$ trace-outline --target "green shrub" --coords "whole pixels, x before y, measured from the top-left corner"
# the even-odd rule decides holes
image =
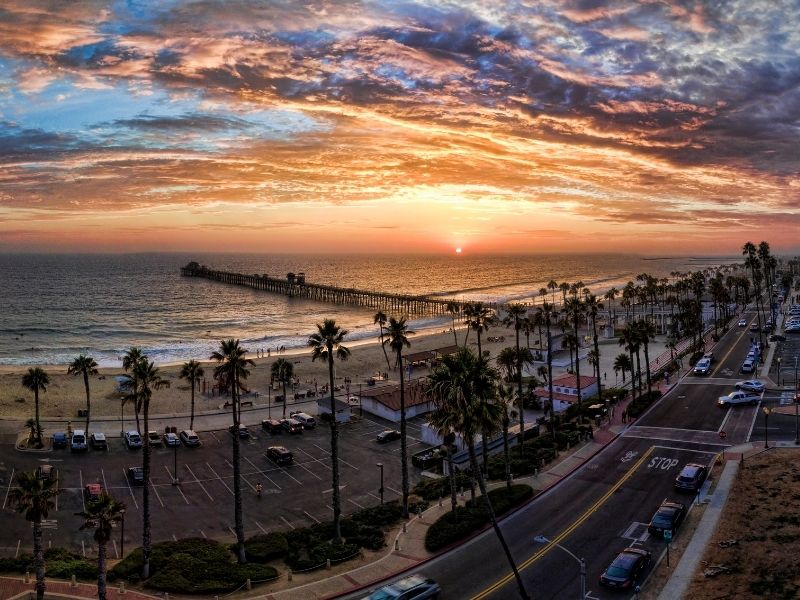
[[[17,557],[6,557],[0,558],[0,572],[5,573],[24,573],[27,571],[33,570],[34,562],[33,556],[29,554],[22,554]]]
[[[653,390],[649,392],[644,393],[634,401],[630,403],[626,409],[628,416],[635,418],[640,415],[656,401],[661,398],[662,394],[660,390]]]
[[[446,497],[450,495],[450,478],[446,476],[438,479],[424,479],[417,483],[411,492],[429,502],[436,501],[442,497]],[[469,483],[469,479],[467,475],[459,471],[456,475],[456,488],[457,490],[463,487],[468,487]]]
[[[264,563],[274,559],[283,558],[288,552],[288,542],[286,536],[280,532],[271,532],[266,534],[256,535],[246,540],[245,545],[246,559],[250,562]]]
[[[340,562],[348,558],[354,557],[359,551],[359,547],[354,544],[345,543],[337,545],[324,541],[312,547],[305,546],[292,548],[290,545],[290,552],[286,560],[287,564],[291,567],[293,571],[301,571],[319,568],[325,565],[328,558],[333,562]]]
[[[69,579],[74,575],[77,579],[86,580],[97,579],[97,562],[62,548],[51,548],[44,551],[47,576],[56,578]],[[0,558],[0,572],[24,573],[35,569],[33,555],[23,554],[15,558]]]

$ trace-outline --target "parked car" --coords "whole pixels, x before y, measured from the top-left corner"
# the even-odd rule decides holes
[[[760,330],[760,328],[757,322],[753,322],[750,326],[750,328],[749,328],[751,332],[759,332]]]
[[[755,405],[758,403],[760,396],[751,392],[740,390],[718,398],[718,405],[726,408],[733,405],[739,405],[743,404],[750,405]]]
[[[735,384],[735,388],[738,390],[742,390],[750,392],[754,392],[759,394],[766,389],[766,385],[762,382],[758,380],[751,379],[751,380],[740,381]]]
[[[778,334],[774,334],[769,337],[769,341],[776,342],[784,342],[787,340],[786,339],[785,335]]]
[[[686,516],[686,506],[680,503],[668,501],[664,501],[654,515],[648,526],[648,531],[654,535],[662,536],[665,530],[671,531],[674,535]]]
[[[192,430],[182,430],[179,435],[181,441],[188,447],[196,447],[200,445],[200,440],[197,434]]]
[[[286,431],[291,434],[303,434],[303,426],[300,422],[293,418],[290,418],[281,420],[281,425],[284,431]]]
[[[88,450],[88,446],[85,431],[83,430],[77,429],[73,431],[73,432],[70,444],[70,450],[73,452],[82,452]]]
[[[747,319],[743,318],[738,321],[738,327],[745,328],[743,327],[747,327]]]
[[[105,434],[101,432],[93,432],[90,437],[90,443],[93,449],[98,450],[108,450],[108,445]]]
[[[711,365],[711,359],[704,357],[699,359],[695,365],[694,370],[694,374],[706,374],[710,371]]]
[[[753,373],[755,369],[755,364],[753,358],[747,358],[742,364],[740,368],[740,372],[744,374]]]
[[[141,437],[137,431],[132,430],[130,431],[126,431],[124,435],[125,442],[127,446],[130,450],[143,448],[143,443]]]
[[[152,447],[162,446],[162,439],[157,430],[150,430],[147,435],[148,444]]]
[[[51,465],[47,464],[43,464],[37,467],[37,475],[39,479],[46,480],[52,480],[56,479],[56,469]]]
[[[651,553],[641,548],[631,548],[629,547],[620,552],[600,576],[599,583],[604,586],[617,589],[629,589],[637,582],[651,561]]]
[[[52,444],[54,449],[65,448],[67,447],[67,437],[66,433],[62,432],[54,432],[52,439]]]
[[[401,436],[400,431],[396,430],[388,429],[377,434],[376,439],[377,443],[386,443],[395,440],[400,439]]]
[[[690,491],[696,494],[707,477],[707,468],[702,465],[694,463],[688,463],[683,468],[674,481],[674,488],[683,491]]]
[[[240,423],[238,426],[238,435],[240,439],[249,439],[250,435],[248,428],[244,425]],[[232,436],[234,433],[234,427],[232,424],[228,429]]]
[[[86,485],[84,490],[86,499],[90,501],[95,500],[99,498],[102,492],[102,486],[98,483],[91,483]]]
[[[431,579],[425,578],[419,575],[411,575],[375,590],[366,600],[427,600],[441,597],[441,589],[439,585]]]
[[[127,470],[127,475],[129,482],[133,485],[144,485],[144,471],[142,467],[129,467]]]
[[[262,428],[267,431],[273,434],[277,434],[282,433],[283,429],[280,421],[276,419],[263,419],[262,422]]]
[[[181,443],[180,439],[176,433],[169,432],[163,435],[164,443],[167,447],[180,447]]]
[[[272,446],[267,449],[266,454],[269,459],[281,466],[285,466],[291,464],[293,460],[293,453],[283,446]]]
[[[290,413],[290,417],[298,421],[302,424],[305,429],[311,429],[315,428],[316,424],[314,417],[303,412],[296,411]]]

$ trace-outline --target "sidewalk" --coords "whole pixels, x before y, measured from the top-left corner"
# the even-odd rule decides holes
[[[76,583],[74,587],[68,581],[47,579],[46,584],[46,594],[57,594],[65,598],[97,598],[96,584]],[[4,600],[13,598],[35,589],[35,577],[32,573],[30,583],[25,583],[23,577],[0,577],[0,599]],[[118,585],[109,584],[107,588],[107,600],[151,600],[158,597],[139,592],[127,590],[124,594],[120,593]],[[35,599],[35,592],[31,597]]]

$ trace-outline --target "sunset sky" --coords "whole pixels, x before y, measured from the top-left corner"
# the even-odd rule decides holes
[[[614,251],[650,254],[735,254],[745,240],[768,240],[776,254],[800,249],[800,4],[794,0],[667,1],[446,0],[412,1],[265,0],[84,2],[5,0],[0,7],[0,251],[104,251],[177,250],[297,252],[497,252]]]

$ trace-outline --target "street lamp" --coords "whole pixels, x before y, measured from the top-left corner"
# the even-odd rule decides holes
[[[780,355],[777,359],[778,380],[778,386],[781,387],[781,359]]]
[[[586,566],[585,559],[579,557],[563,546],[556,542],[549,539],[542,535],[536,535],[533,539],[534,543],[545,544],[550,544],[559,548],[576,560],[580,566],[580,578],[581,592],[580,599],[584,600],[586,596]]]
[[[173,475],[174,475],[172,484],[174,485],[178,485],[179,483],[178,475],[177,470],[177,446],[173,446],[174,466]]]
[[[120,509],[121,519],[121,524],[120,547],[120,558],[124,558],[124,535],[125,517],[126,509]]]
[[[768,443],[768,418],[772,411],[771,407],[764,407],[763,410],[764,414],[765,428],[765,449],[769,448]]]
[[[380,502],[382,506],[384,503],[384,467],[383,463],[376,463],[376,465],[380,470],[380,488],[379,486]]]

